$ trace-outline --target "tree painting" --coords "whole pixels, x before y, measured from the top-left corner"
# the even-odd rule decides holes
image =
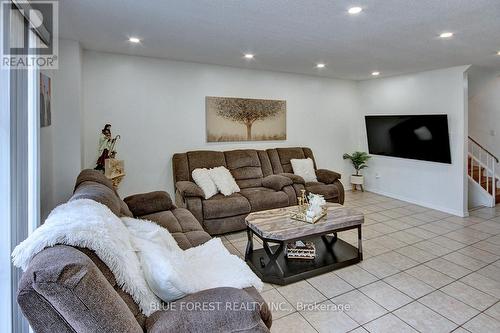
[[[207,137],[209,142],[216,141],[244,141],[267,140],[282,140],[286,139],[286,101],[280,100],[249,99],[239,98],[211,97],[207,97]]]

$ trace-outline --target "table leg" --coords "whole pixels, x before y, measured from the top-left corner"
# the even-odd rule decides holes
[[[245,255],[245,259],[246,261],[249,260],[250,255],[253,253],[253,233],[251,229],[249,228],[247,228],[247,236],[248,240]]]
[[[263,247],[269,259],[269,262],[266,269],[270,269],[273,267],[271,266],[276,266],[282,277],[284,273],[281,267],[277,261],[277,260],[282,253],[284,249],[284,242],[280,242],[278,247],[273,253],[267,241],[263,241]]]
[[[328,240],[327,236],[325,235],[320,236],[325,244],[325,245],[328,250],[331,250],[333,245],[337,240],[337,232],[333,233],[333,236],[331,240]]]
[[[358,231],[358,257],[361,259],[359,260],[363,260],[362,247],[362,234],[361,225],[357,227]]]

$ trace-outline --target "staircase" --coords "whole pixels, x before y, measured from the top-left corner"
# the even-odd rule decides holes
[[[482,188],[491,200],[490,206],[495,206],[496,203],[500,203],[500,196],[499,179],[495,172],[497,165],[499,162],[498,158],[486,149],[475,140],[469,136],[468,139],[468,177]]]

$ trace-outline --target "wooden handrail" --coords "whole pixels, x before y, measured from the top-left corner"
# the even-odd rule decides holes
[[[473,142],[482,149],[489,155],[495,159],[497,163],[499,163],[499,159],[493,154],[488,150],[485,148],[479,143],[475,140],[469,136],[468,135],[469,140],[471,140]]]

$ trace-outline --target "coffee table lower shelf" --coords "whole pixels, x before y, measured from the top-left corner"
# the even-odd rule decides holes
[[[331,236],[322,236],[312,239],[307,240],[314,242],[316,249],[316,256],[314,260],[306,260],[290,259],[286,258],[284,248],[286,244],[285,242],[274,245],[269,245],[269,242],[265,242],[268,248],[252,249],[246,253],[246,261],[249,266],[262,281],[269,283],[280,285],[285,285],[341,268],[358,263],[362,260],[362,254],[357,248],[346,242],[338,238]]]

